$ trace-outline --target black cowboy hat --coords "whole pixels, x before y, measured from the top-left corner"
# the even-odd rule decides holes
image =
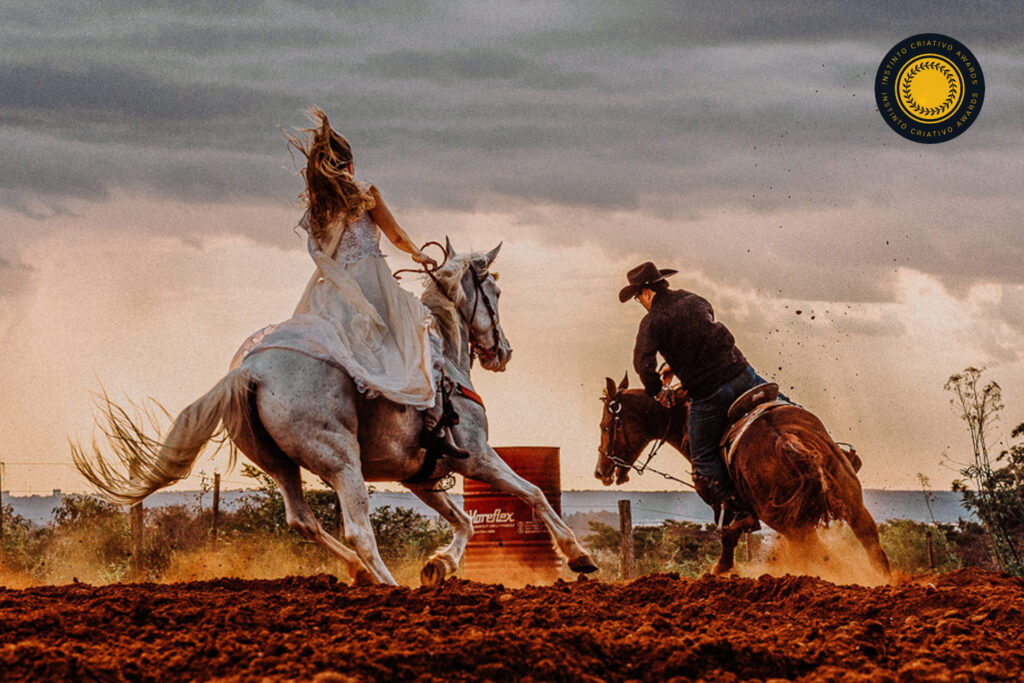
[[[676,274],[678,270],[668,269],[659,269],[651,262],[646,262],[628,271],[627,278],[630,284],[621,290],[619,294],[620,302],[625,302],[637,295],[645,288],[652,284],[662,281],[668,276]]]

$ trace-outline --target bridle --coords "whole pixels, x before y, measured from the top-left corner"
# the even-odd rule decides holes
[[[472,331],[472,322],[475,318],[480,302],[483,302],[490,323],[489,330],[491,334],[492,343],[490,347],[485,347],[481,344],[470,333],[471,359],[471,366],[474,357],[478,356],[483,359],[492,358],[496,355],[500,343],[499,341],[497,315],[492,302],[485,294],[482,287],[483,283],[475,267],[470,263],[468,267],[474,287],[474,304],[468,317],[462,314],[461,309],[455,306],[468,330]]]
[[[655,441],[647,455],[642,466],[637,466],[635,462],[630,463],[615,455],[614,451],[617,431],[621,428],[623,407],[622,402],[613,397],[605,396],[604,402],[606,411],[612,415],[609,431],[608,449],[603,452],[599,449],[599,456],[608,458],[615,466],[633,470],[641,475],[648,471],[691,488],[695,488],[692,483],[684,481],[669,474],[649,467],[651,461],[666,441],[672,427],[672,416],[671,413],[665,431],[661,438]],[[623,436],[628,439],[628,433]],[[629,445],[627,440],[627,452]]]
[[[436,286],[438,290],[453,306],[466,328],[468,333],[470,348],[470,367],[477,356],[483,359],[496,357],[500,343],[498,331],[498,318],[493,304],[483,291],[483,281],[472,263],[467,264],[467,269],[470,273],[473,285],[474,300],[472,309],[468,317],[456,301],[449,295],[441,282],[434,273],[442,268],[448,261],[448,252],[440,243],[431,241],[424,244],[423,248],[433,245],[439,247],[445,255],[441,263],[436,269],[431,269],[424,265],[423,269],[402,269],[395,271],[394,275],[397,279],[400,273],[407,272],[424,273],[429,276]],[[489,330],[492,341],[490,346],[486,347],[474,338],[472,321],[475,319],[481,299],[482,300],[490,322]]]

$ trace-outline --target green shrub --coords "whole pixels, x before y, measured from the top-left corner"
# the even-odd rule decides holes
[[[712,524],[703,525],[684,521],[666,520],[657,527],[634,527],[633,532],[636,575],[664,572],[673,572],[693,577],[702,575],[711,567],[720,555],[720,537]],[[593,520],[589,522],[590,532],[582,541],[600,568],[602,576],[621,578],[620,567],[620,535],[619,530],[607,524]]]
[[[942,528],[931,525],[906,519],[892,519],[879,525],[879,535],[881,544],[887,555],[893,568],[906,573],[918,573],[930,571],[949,571],[959,568],[961,564]],[[932,547],[932,560],[934,568],[930,565],[928,551],[928,540],[930,536]]]

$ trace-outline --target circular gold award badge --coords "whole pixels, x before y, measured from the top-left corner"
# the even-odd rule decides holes
[[[980,111],[984,95],[984,82],[980,66],[972,53],[958,41],[942,34],[919,34],[906,39],[892,48],[880,64],[875,81],[876,104],[883,118],[893,130],[909,140],[924,143],[944,142],[960,135],[974,122]]]

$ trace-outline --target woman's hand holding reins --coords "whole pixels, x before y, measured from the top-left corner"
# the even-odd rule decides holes
[[[432,270],[436,270],[438,267],[436,260],[428,256],[422,250],[418,250],[412,254],[412,259],[418,264],[430,267]]]

